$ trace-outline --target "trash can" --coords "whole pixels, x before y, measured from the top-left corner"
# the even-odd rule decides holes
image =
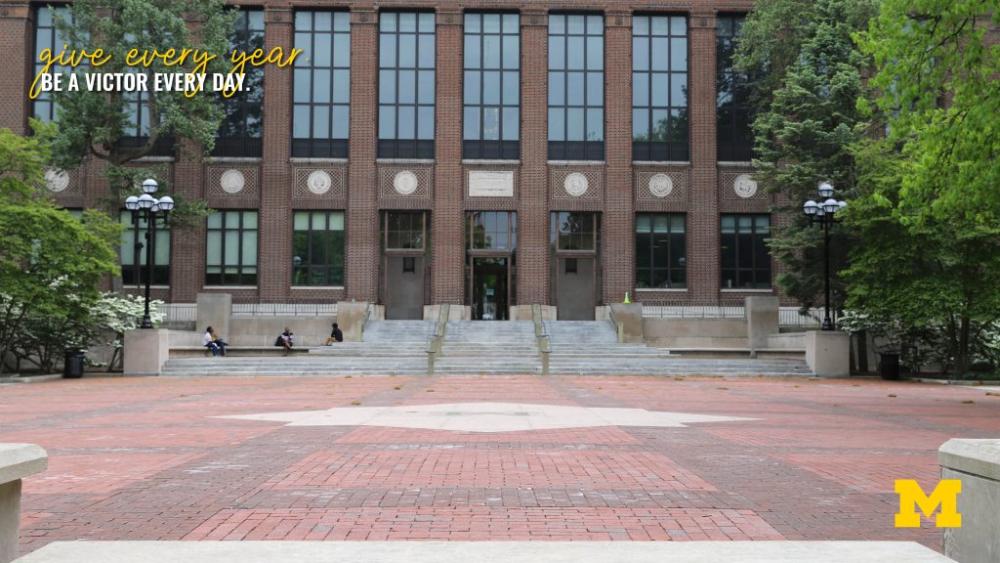
[[[84,362],[85,354],[83,350],[75,349],[70,349],[65,351],[63,378],[79,378],[83,377],[84,369]]]
[[[880,353],[880,367],[879,371],[882,378],[886,380],[898,380],[900,377],[900,354],[896,352]]]

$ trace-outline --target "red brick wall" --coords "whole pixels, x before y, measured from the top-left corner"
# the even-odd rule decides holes
[[[602,214],[602,287],[597,290],[605,302],[616,301],[633,288],[634,268],[633,220],[636,209],[687,213],[687,291],[677,292],[642,291],[636,298],[708,303],[741,298],[743,294],[719,291],[719,212],[767,211],[771,198],[732,199],[730,167],[719,168],[716,158],[715,105],[715,12],[746,12],[749,0],[685,0],[665,6],[651,1],[606,1],[582,4],[565,0],[505,2],[426,0],[379,2],[379,8],[436,9],[437,28],[436,158],[434,162],[376,162],[378,13],[372,2],[341,2],[336,6],[315,1],[266,0],[266,46],[292,47],[293,8],[351,9],[351,65],[350,156],[348,161],[293,161],[290,156],[292,70],[268,67],[265,72],[263,159],[230,164],[258,169],[259,186],[236,197],[218,197],[210,167],[230,165],[204,161],[187,150],[174,162],[160,163],[175,192],[189,198],[209,198],[213,206],[260,208],[259,287],[232,291],[237,301],[296,302],[378,298],[380,249],[378,221],[380,209],[431,209],[431,300],[436,303],[464,303],[464,212],[479,209],[506,209],[518,212],[517,299],[518,303],[549,303],[549,213],[553,210],[599,210]],[[521,161],[493,163],[462,162],[462,9],[503,9],[519,10],[521,15]],[[601,11],[605,16],[605,163],[551,165],[547,160],[547,11],[567,9]],[[632,163],[631,155],[631,18],[633,12],[686,14],[689,22],[689,94],[691,163]],[[345,288],[291,288],[291,214],[296,208],[345,209],[347,248]],[[32,40],[31,9],[20,0],[0,0],[0,47],[6,55],[0,65],[6,78],[0,82],[0,126],[23,132],[30,105],[26,100]],[[157,292],[176,302],[192,302],[199,291],[219,289],[204,288],[204,228],[174,234],[171,288]],[[467,171],[472,170],[515,170],[515,198],[467,198]],[[77,172],[73,188],[55,198],[65,205],[97,205],[108,190],[98,165],[90,164]],[[409,199],[384,192],[379,170],[410,169],[427,175],[429,185]],[[324,198],[304,193],[296,170],[303,167],[333,170],[339,186]],[[572,200],[555,181],[571,171],[586,172],[594,192]],[[663,199],[652,198],[646,189],[649,176],[666,172],[674,181],[674,193]]]

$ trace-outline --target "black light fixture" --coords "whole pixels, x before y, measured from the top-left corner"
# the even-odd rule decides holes
[[[151,177],[142,182],[141,186],[144,193],[139,196],[132,195],[126,198],[124,204],[126,209],[131,212],[133,224],[137,230],[143,219],[147,226],[145,234],[146,264],[144,307],[144,314],[139,328],[148,329],[153,328],[150,313],[150,293],[153,274],[153,264],[155,256],[156,228],[161,217],[165,228],[168,224],[168,217],[175,205],[173,199],[169,196],[164,196],[158,199],[152,195],[158,190],[158,183]],[[139,265],[136,260],[134,265],[138,274]]]
[[[819,223],[822,227],[824,232],[825,288],[825,314],[821,329],[825,331],[835,330],[835,325],[831,317],[830,304],[831,297],[830,282],[830,226],[839,221],[835,217],[836,213],[848,205],[845,201],[833,199],[834,187],[830,182],[824,181],[819,184],[818,191],[821,201],[810,200],[804,203],[803,212],[809,219],[811,224]]]

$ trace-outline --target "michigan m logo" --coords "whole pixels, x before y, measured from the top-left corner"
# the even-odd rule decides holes
[[[930,495],[926,495],[916,480],[908,479],[895,480],[895,491],[899,496],[899,510],[895,517],[895,528],[916,528],[921,526],[921,520],[916,508],[928,518],[932,517],[936,509],[940,508],[935,518],[936,527],[943,528],[956,528],[961,527],[962,521],[961,515],[957,510],[957,498],[962,488],[960,480],[954,479],[941,480]]]

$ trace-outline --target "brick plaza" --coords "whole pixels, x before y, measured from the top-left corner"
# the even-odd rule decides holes
[[[491,377],[224,378],[102,378],[0,386],[0,442],[32,442],[49,450],[49,470],[25,481],[21,545],[24,553],[56,540],[521,540],[915,540],[940,551],[942,534],[928,523],[921,529],[893,529],[894,478],[916,478],[926,489],[938,481],[937,448],[950,437],[985,438],[1000,431],[1000,396],[976,388],[867,380],[851,381],[614,377]],[[218,417],[292,411],[473,403],[485,401],[569,406],[640,409],[752,419],[736,421],[687,422],[684,427],[613,426],[485,432],[377,426],[297,426],[282,422]]]

